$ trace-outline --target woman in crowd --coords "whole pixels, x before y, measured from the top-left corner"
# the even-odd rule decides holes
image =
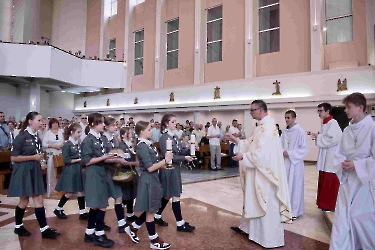
[[[177,231],[187,232],[191,232],[196,228],[188,224],[182,218],[180,202],[180,196],[182,192],[182,183],[180,169],[180,163],[184,161],[191,162],[192,158],[183,154],[180,143],[177,139],[175,135],[176,123],[176,117],[171,114],[167,114],[163,116],[161,123],[161,130],[163,133],[159,141],[160,148],[163,159],[167,151],[167,140],[172,140],[172,148],[173,156],[172,165],[173,169],[162,169],[159,174],[160,182],[163,188],[163,197],[161,201],[162,205],[158,212],[155,215],[155,221],[158,225],[163,226],[168,226],[168,223],[162,219],[162,213],[169,201],[172,196],[172,209],[176,219]]]
[[[146,225],[150,241],[150,248],[155,249],[169,249],[171,245],[163,241],[156,232],[154,218],[155,213],[161,206],[162,188],[160,182],[159,183],[158,171],[165,168],[168,161],[172,160],[172,153],[166,153],[164,160],[160,161],[158,159],[158,155],[157,150],[150,140],[152,132],[151,131],[151,127],[149,123],[144,121],[139,121],[136,125],[135,130],[139,140],[136,151],[139,161],[140,176],[137,193],[137,197],[134,212],[143,212],[139,218],[132,224],[135,233],[139,230],[142,224],[146,221]]]
[[[32,197],[35,205],[35,215],[39,224],[42,235],[42,238],[49,238],[54,239],[61,234],[47,226],[45,211],[43,201],[43,195],[45,191],[43,180],[42,172],[41,168],[45,169],[46,167],[45,162],[42,161],[43,158],[41,142],[37,135],[38,128],[40,129],[42,122],[42,116],[37,112],[30,112],[26,117],[25,121],[22,126],[20,134],[15,139],[11,153],[11,161],[14,162],[14,165],[8,191],[8,197],[19,197],[20,200],[15,210],[15,228],[14,233],[20,236],[28,236],[31,234],[23,227],[23,217],[27,206],[29,202],[29,197]]]
[[[55,189],[57,191],[65,191],[66,193],[61,198],[59,202],[54,211],[54,214],[60,219],[66,219],[67,217],[63,211],[63,207],[66,203],[76,192],[78,195],[77,199],[79,207],[79,220],[88,220],[88,215],[85,209],[85,205],[84,188],[82,168],[80,163],[81,161],[81,147],[79,141],[82,131],[82,129],[79,123],[73,123],[66,128],[64,132],[64,139],[67,140],[64,145],[62,149],[64,168],[61,177],[60,177]]]

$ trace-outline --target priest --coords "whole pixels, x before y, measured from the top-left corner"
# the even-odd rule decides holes
[[[346,105],[345,112],[350,120],[349,126],[345,128],[334,159],[335,172],[340,182],[339,194],[338,195],[332,230],[330,245],[330,250],[369,249],[375,249],[375,153],[375,125],[371,116],[365,114],[366,103],[366,99],[362,93],[354,93],[344,98],[343,103]]]
[[[298,123],[296,123],[296,118],[297,116],[295,110],[288,110],[285,114],[285,119],[287,126],[282,133],[281,137],[287,177],[288,181],[292,210],[292,217],[294,221],[296,219],[303,214],[305,209],[304,202],[304,159],[307,154],[309,150],[308,144],[307,142],[306,133]]]
[[[325,211],[334,211],[335,209],[338,191],[340,183],[334,171],[333,162],[334,156],[342,135],[341,129],[337,121],[332,116],[332,106],[328,103],[320,103],[317,110],[319,116],[322,121],[322,126],[319,134],[312,133],[311,136],[315,141],[316,145],[319,149],[318,159],[316,167],[319,172],[317,199],[317,207]]]
[[[284,223],[291,223],[291,208],[287,180],[279,135],[274,120],[267,113],[267,106],[265,102],[261,100],[256,100],[252,102],[250,111],[253,118],[258,120],[258,125],[255,129],[253,135],[247,140],[242,140],[230,134],[225,135],[227,139],[236,144],[234,152],[237,152],[233,159],[239,162],[240,176],[244,197],[243,212],[239,227],[231,227],[232,230],[248,234],[248,238],[253,241],[266,248],[271,248],[284,246]]]

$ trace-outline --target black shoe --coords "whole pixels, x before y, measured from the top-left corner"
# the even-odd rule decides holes
[[[110,231],[111,229],[111,227],[110,227],[105,224],[104,223],[103,230],[106,231]]]
[[[85,233],[84,240],[84,242],[94,242],[96,239],[95,233],[91,234],[90,235]]]
[[[67,219],[67,215],[63,212],[65,210],[59,210],[55,209],[54,212],[55,215],[60,219]]]
[[[238,227],[230,227],[231,229],[232,230],[238,233],[242,233],[248,235],[247,233],[243,231]]]
[[[154,218],[155,223],[161,226],[168,226],[168,223],[166,222],[161,218],[160,219]]]
[[[81,214],[79,216],[79,220],[88,220],[88,214],[86,213]]]
[[[96,236],[95,238],[94,245],[103,247],[108,248],[113,246],[114,245],[114,241],[111,240],[107,238],[105,234],[104,234],[100,236]]]
[[[18,235],[19,236],[30,236],[30,232],[26,230],[22,225],[21,227],[17,228],[14,229],[14,233]]]
[[[47,238],[54,239],[61,234],[55,231],[57,230],[50,228],[49,228],[47,229],[43,232],[42,233],[42,238]]]
[[[189,224],[185,222],[182,226],[177,226],[177,231],[184,232],[191,232],[195,230],[195,227],[190,225]]]
[[[127,217],[126,220],[132,222],[133,222],[137,220],[138,218],[138,217],[134,215],[130,217]]]
[[[292,221],[294,221],[299,217],[294,217],[296,216],[292,217]]]
[[[213,170],[216,171],[218,169],[215,167],[210,167],[212,171]]]

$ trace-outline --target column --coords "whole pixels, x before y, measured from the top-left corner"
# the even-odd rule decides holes
[[[29,100],[29,111],[35,111],[40,112],[40,84],[32,83],[30,83]]]
[[[205,36],[202,36],[202,16],[203,18],[202,9],[202,0],[195,0],[195,47],[194,52],[195,50],[194,59],[194,84],[199,84],[203,82],[204,82],[204,60],[202,63],[202,57],[203,57],[205,53],[205,47],[202,47],[202,40],[203,42]]]
[[[13,42],[25,42],[32,41],[36,42],[41,41],[40,20],[40,0],[14,0],[15,11],[14,16],[15,14],[14,21],[14,29]]]
[[[253,50],[255,42],[254,40],[253,25],[254,25],[253,20],[254,16],[253,14],[254,10],[253,5],[253,0],[245,0],[245,78],[252,78],[253,76],[253,63],[254,57]]]
[[[246,138],[250,138],[249,137],[254,129],[253,127],[252,127],[254,123],[253,124],[253,119],[250,113],[250,111],[251,110],[248,109],[244,110],[244,116],[243,125],[243,129],[246,135]]]
[[[11,41],[11,34],[12,14],[12,0],[4,0],[0,1],[0,40],[5,41]]]
[[[201,112],[195,111],[194,112],[194,124],[199,124],[200,122],[200,120]]]
[[[155,69],[154,88],[156,89],[163,88],[164,73],[166,61],[166,50],[165,46],[166,42],[166,25],[164,21],[163,23],[162,16],[162,8],[164,5],[165,0],[157,0],[156,9],[156,30],[155,53]]]
[[[133,25],[133,13],[134,7],[136,4],[136,0],[127,0],[129,1],[124,1],[126,2],[125,21],[125,29],[124,36],[125,34],[124,43],[124,68],[126,71],[126,87],[124,88],[124,92],[130,92],[131,90],[131,78],[134,74],[134,49],[133,42],[134,44]]]
[[[374,16],[375,10],[375,2],[372,0],[366,0],[366,13],[367,33],[367,46],[368,60],[368,64],[375,65],[375,14]]]
[[[323,39],[322,35],[324,23],[324,2],[326,1],[320,0],[310,0],[310,20],[311,28],[310,26],[311,34],[311,71],[321,71],[323,68],[322,64],[323,50]]]
[[[154,118],[153,116],[154,122],[158,121],[160,124],[162,117],[160,113],[154,113]]]
[[[111,2],[106,0],[101,0],[101,14],[100,33],[99,53],[99,59],[104,59],[108,53],[109,49],[108,32],[108,24],[111,13]]]

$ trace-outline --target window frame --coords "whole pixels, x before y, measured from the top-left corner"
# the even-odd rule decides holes
[[[166,39],[167,37],[166,48],[166,70],[169,70],[178,68],[179,63],[178,62],[179,61],[178,58],[179,52],[178,54],[179,48],[178,44],[179,42],[179,23],[178,21],[178,26],[177,30],[175,30],[168,32],[168,23],[172,22],[176,20],[180,21],[179,20],[179,17],[172,19],[167,21],[166,24],[167,22],[166,28],[167,26]],[[178,33],[177,49],[169,50],[168,49],[168,35],[173,34],[175,33]],[[171,52],[175,52],[177,51],[177,67],[172,68],[168,68],[168,54],[173,53]]]
[[[111,0],[111,15],[110,15],[111,17],[117,15],[118,11],[117,12],[118,8],[117,9],[118,5],[118,0]],[[116,8],[115,14],[113,10],[114,10],[113,6],[116,5],[116,6],[115,10]]]
[[[279,52],[280,52],[280,42],[281,44],[280,37],[280,0],[276,3],[274,3],[266,5],[259,7],[259,5],[258,6],[258,53],[259,55],[272,53]],[[266,29],[260,30],[260,11],[263,9],[270,8],[274,6],[279,6],[279,26],[277,27]],[[275,30],[279,30],[279,50],[277,51],[271,51],[271,47],[269,52],[261,53],[260,48],[261,43],[260,40],[260,35],[263,33],[274,31]],[[259,4],[259,0],[258,3]]]
[[[351,14],[340,15],[328,18],[326,17],[327,15],[327,1],[325,1],[325,25],[324,29],[325,33],[325,45],[338,43],[342,43],[340,42],[328,43],[328,32],[329,32],[327,28],[327,21],[338,20],[338,19],[342,19],[350,17],[352,17],[352,29],[351,33],[352,35],[351,40],[344,42],[349,42],[354,40],[354,36],[353,38],[354,33],[354,29],[353,24],[354,26],[353,11],[353,2],[355,1],[351,0]]]
[[[221,27],[223,27],[223,4],[219,4],[221,5],[217,5],[207,8],[206,11],[206,58],[205,62],[208,63],[220,62],[223,61],[222,55],[223,49],[222,44],[223,46],[223,28],[221,28],[221,39],[215,40],[209,42],[208,39],[208,25],[211,23],[218,22],[216,21],[221,21]],[[220,60],[216,61],[212,61],[208,62],[208,57],[209,59],[208,52],[208,47],[210,44],[219,43],[221,42],[221,56]],[[215,8],[219,8],[217,7],[221,7],[221,17],[213,20],[208,21],[208,11]]]
[[[109,53],[112,60],[113,60],[116,55],[116,38],[113,38],[109,40],[109,48],[108,55]],[[114,41],[115,45],[115,47],[111,49],[110,44],[111,46],[111,41]],[[112,56],[111,57],[111,53],[112,51],[114,56]]]
[[[134,76],[138,75],[142,75],[144,74],[143,69],[143,65],[144,55],[143,51],[144,47],[144,28],[141,29],[133,32],[134,34],[134,72],[133,70]],[[137,43],[142,43],[142,56],[138,58],[136,58],[135,51],[135,47]],[[142,65],[141,72],[140,74],[136,74],[136,62],[142,60]],[[139,41],[136,41],[136,34],[139,32],[143,32],[143,39]]]

